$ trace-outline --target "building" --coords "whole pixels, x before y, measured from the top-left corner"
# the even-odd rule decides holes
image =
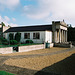
[[[9,40],[9,35],[10,33],[14,34],[14,37],[16,33],[19,32],[21,33],[21,41],[19,42],[24,42],[29,39],[30,39],[35,43],[42,43],[46,42],[53,43],[63,43],[67,42],[67,24],[63,21],[52,21],[52,24],[50,25],[43,25],[29,26],[15,27],[11,27],[4,32],[4,37]]]
[[[1,23],[0,25],[0,37],[3,36],[4,36],[4,32],[11,27],[3,26]]]
[[[0,25],[0,38],[2,35],[2,30],[3,28],[1,24]]]

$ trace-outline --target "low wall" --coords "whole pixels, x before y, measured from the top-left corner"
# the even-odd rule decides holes
[[[35,50],[45,49],[45,44],[41,44],[37,45],[32,45],[24,46],[20,46],[18,47],[18,51],[15,50],[15,52],[25,52]],[[4,54],[13,53],[14,52],[13,47],[7,47],[5,48],[0,48],[0,54]],[[52,43],[50,43],[50,48],[54,46],[54,44]]]
[[[34,50],[45,49],[45,45],[43,44],[39,45],[34,45],[24,46],[20,46],[19,48],[19,52],[25,52]]]
[[[0,54],[4,54],[13,53],[13,51],[12,47],[7,47],[5,48],[0,48]]]
[[[51,49],[54,45],[54,43],[50,43],[50,47]]]

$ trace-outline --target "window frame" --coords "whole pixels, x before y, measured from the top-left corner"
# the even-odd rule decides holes
[[[24,39],[30,39],[30,33],[24,33]],[[27,34],[27,35],[26,36],[26,34]]]
[[[34,33],[33,34],[33,39],[40,39],[40,33],[38,32]]]

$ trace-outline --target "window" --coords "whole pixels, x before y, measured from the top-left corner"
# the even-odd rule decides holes
[[[24,39],[30,39],[30,33],[24,33]]]
[[[33,39],[40,39],[40,33],[33,33]]]

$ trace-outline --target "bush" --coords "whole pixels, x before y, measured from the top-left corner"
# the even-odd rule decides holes
[[[25,44],[25,42],[21,42],[21,44]]]
[[[6,38],[1,37],[0,36],[0,41],[2,41]]]
[[[31,40],[26,40],[26,43],[33,43],[33,41]]]
[[[10,44],[8,42],[3,42],[2,44],[6,45]]]
[[[13,45],[17,44],[18,42],[15,40],[10,40],[10,44]]]
[[[0,44],[2,44],[1,40],[0,39]]]
[[[6,39],[2,37],[0,39],[0,43],[6,45],[10,44],[8,43],[7,39]]]

